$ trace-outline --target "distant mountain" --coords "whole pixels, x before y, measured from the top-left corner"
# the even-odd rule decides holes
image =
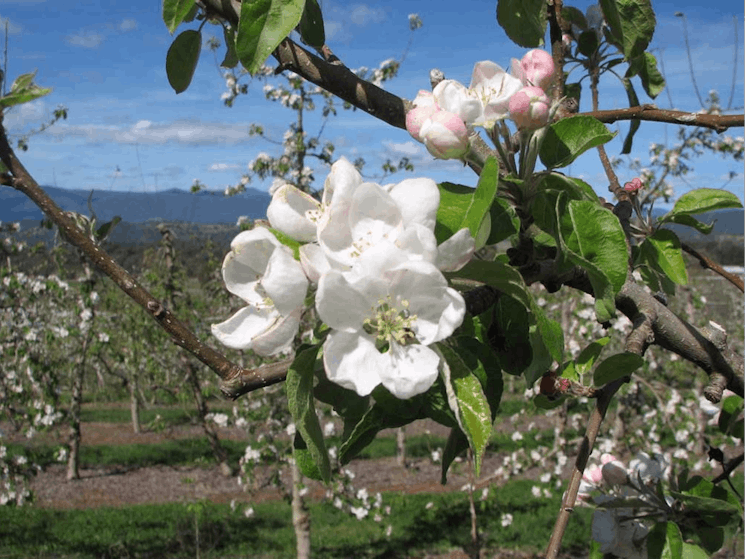
[[[704,235],[690,227],[674,224],[666,224],[665,227],[675,231],[678,236],[684,240],[695,240],[700,241],[709,240],[720,235],[739,236],[743,236],[745,232],[745,214],[743,209],[728,209],[713,212],[709,212],[696,216],[698,220],[708,224],[714,223],[714,227],[711,235]],[[660,211],[654,211],[654,217],[660,217],[668,212]]]
[[[204,191],[195,193],[175,189],[154,193],[94,191],[91,203],[100,224],[118,215],[126,222],[137,223],[152,221],[177,221],[195,223],[235,223],[239,216],[244,215],[251,219],[264,218],[271,198],[268,193],[249,188],[245,193],[231,197]],[[0,221],[42,220],[42,213],[34,203],[23,194],[9,187],[0,187]],[[90,191],[64,189],[45,185],[44,190],[63,210],[89,215],[88,202]]]

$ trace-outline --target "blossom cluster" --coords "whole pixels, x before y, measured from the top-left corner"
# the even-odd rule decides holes
[[[309,287],[315,288],[315,308],[321,320],[330,327],[323,346],[323,363],[329,379],[364,396],[381,384],[397,397],[405,400],[428,390],[438,376],[440,356],[429,346],[450,336],[463,320],[466,305],[460,293],[449,287],[442,272],[458,270],[470,260],[474,250],[474,240],[465,228],[438,246],[434,233],[435,220],[439,202],[439,189],[432,179],[407,179],[397,184],[381,185],[364,181],[354,166],[343,157],[332,166],[320,202],[288,183],[275,191],[266,215],[273,229],[299,246],[296,254],[268,228],[259,227],[240,233],[232,242],[230,250],[221,267],[227,289],[248,304],[225,322],[212,326],[212,333],[225,345],[239,349],[251,349],[263,357],[291,350],[300,327]]]
[[[588,500],[593,493],[593,502],[598,506],[593,516],[592,529],[592,538],[600,544],[600,553],[612,553],[619,558],[634,559],[646,557],[646,537],[649,531],[648,527],[638,519],[640,509],[644,508],[645,518],[664,518],[671,512],[672,497],[667,497],[665,501],[656,493],[655,488],[659,480],[664,478],[668,466],[662,457],[641,452],[626,466],[610,454],[601,455],[601,465],[591,465],[584,473],[578,496],[582,500]],[[623,502],[632,498],[635,508],[619,506]]]
[[[407,113],[406,122],[407,130],[418,141],[422,142],[430,153],[437,158],[444,159],[462,158],[469,152],[469,138],[475,125],[489,129],[493,128],[496,122],[509,116],[521,130],[533,130],[545,126],[549,120],[551,103],[545,92],[553,81],[555,69],[551,55],[545,51],[536,49],[528,52],[521,60],[513,59],[510,74],[492,61],[482,61],[475,64],[469,88],[454,80],[441,80],[431,92],[420,90],[413,103],[415,107]]]

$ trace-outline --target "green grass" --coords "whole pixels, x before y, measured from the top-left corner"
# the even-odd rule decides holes
[[[196,556],[194,517],[185,504],[169,504],[83,510],[59,511],[45,509],[0,507],[0,557],[37,557],[41,558],[192,557]],[[371,518],[359,521],[326,503],[311,503],[312,543],[315,556],[332,559],[353,558],[400,558],[421,556],[423,551],[441,551],[464,547],[469,541],[470,521],[466,497],[463,493],[404,495],[390,493],[384,495],[384,504],[392,507],[391,515],[378,524]],[[204,558],[247,557],[281,559],[295,557],[294,540],[289,507],[285,502],[254,504],[255,516],[244,518],[242,506],[233,511],[226,505],[203,504],[200,508],[200,552]],[[560,504],[561,491],[556,491],[551,499],[530,498],[531,481],[515,481],[493,492],[487,501],[477,503],[479,525],[487,548],[517,548],[532,552],[544,549]],[[581,508],[575,512],[564,540],[564,549],[581,551],[589,540],[591,510]],[[513,514],[513,524],[502,528],[500,521],[504,511]],[[394,527],[389,539],[383,533],[389,522]]]

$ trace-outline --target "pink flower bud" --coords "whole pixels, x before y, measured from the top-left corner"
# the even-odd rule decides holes
[[[623,485],[627,483],[628,479],[628,475],[624,466],[621,462],[614,460],[603,465],[601,470],[603,479],[607,485]]]
[[[639,190],[643,187],[643,182],[638,176],[629,182],[625,183],[623,189],[628,192],[633,193],[637,192]]]
[[[585,469],[583,475],[583,479],[587,482],[594,485],[599,485],[603,478],[601,468],[594,464]]]
[[[543,90],[541,88],[529,86],[522,89],[516,93],[510,98],[509,105],[509,110],[510,118],[515,122],[519,129],[533,130],[545,126],[548,122],[550,107],[550,101]]]
[[[460,117],[447,111],[441,110],[432,114],[422,125],[419,134],[428,151],[436,158],[445,159],[455,159],[463,157],[469,150],[468,131],[466,125]]]
[[[435,103],[427,106],[416,106],[406,114],[406,126],[407,130],[414,139],[420,142],[423,142],[420,134],[422,126],[426,120],[430,118],[433,114],[439,110]]]
[[[548,52],[538,49],[534,49],[525,54],[521,60],[512,59],[511,70],[513,75],[521,80],[525,86],[532,86],[539,87],[544,90],[549,88],[555,72],[555,68],[552,56]]]
[[[562,43],[565,48],[569,48],[571,47],[572,39],[571,35],[570,35],[566,33],[562,34]]]

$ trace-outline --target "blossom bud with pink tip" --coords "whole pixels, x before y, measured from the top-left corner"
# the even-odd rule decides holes
[[[548,89],[554,76],[555,68],[552,56],[546,51],[539,49],[533,49],[524,55],[522,60],[512,59],[511,68],[512,74],[523,82],[523,85],[539,87],[544,90]]]
[[[642,181],[638,176],[631,181],[624,184],[623,189],[630,193],[635,193],[640,190],[644,186]]]
[[[628,474],[623,464],[620,461],[615,460],[605,463],[601,468],[603,480],[609,485],[623,485],[627,483],[628,479]]]
[[[538,87],[529,86],[522,89],[516,93],[510,98],[509,105],[509,110],[510,118],[515,122],[519,129],[534,130],[545,126],[548,122],[550,110],[550,100],[542,89]]]
[[[463,157],[469,149],[468,131],[466,125],[458,115],[441,110],[432,114],[422,125],[419,134],[428,151],[435,157],[441,159],[457,159]]]

